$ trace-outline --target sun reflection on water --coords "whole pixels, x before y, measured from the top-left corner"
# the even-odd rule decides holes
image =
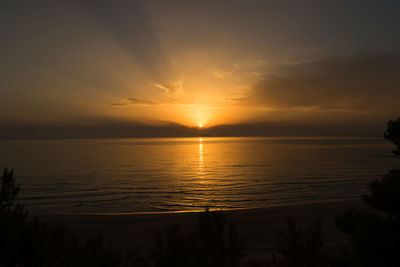
[[[199,168],[201,172],[203,169],[204,162],[203,149],[203,138],[199,138]]]

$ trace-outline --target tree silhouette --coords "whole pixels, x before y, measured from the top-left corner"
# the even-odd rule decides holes
[[[342,266],[400,266],[400,259],[398,256],[398,245],[400,242],[400,222],[399,218],[400,210],[400,170],[396,169],[390,171],[379,180],[373,181],[370,185],[370,194],[362,196],[365,203],[378,210],[379,212],[372,212],[364,214],[353,210],[349,210],[343,214],[336,217],[336,225],[342,232],[350,238],[352,247],[349,247],[345,255],[347,265],[342,264]]]
[[[325,266],[325,257],[323,249],[324,246],[322,236],[323,238],[322,229],[322,223],[319,221],[314,222],[314,224],[305,229],[298,226],[294,218],[289,217],[287,223],[287,228],[279,232],[275,241],[272,257],[272,266],[281,267],[312,267]]]
[[[374,180],[370,185],[371,195],[363,195],[362,197],[365,203],[379,210],[383,211],[400,219],[400,169],[395,169],[391,170],[379,180]]]
[[[396,149],[391,152],[395,153],[393,154],[400,155],[400,117],[396,120],[390,120],[388,123],[386,132],[384,134],[384,138],[394,143],[397,147]]]
[[[118,252],[108,245],[99,237],[83,242],[66,231],[62,226],[43,222],[36,218],[29,217],[23,206],[16,203],[16,198],[20,190],[16,184],[13,175],[13,171],[9,171],[5,169],[0,181],[0,266],[119,266],[121,258]]]
[[[19,192],[19,186],[15,186],[15,179],[13,176],[13,171],[9,172],[7,168],[3,170],[3,176],[1,180],[0,195],[0,208],[3,209],[8,209],[12,207],[14,203],[14,201]]]
[[[155,241],[155,247],[152,252],[151,258],[152,266],[169,267],[184,267],[188,266],[199,267],[238,267],[243,256],[243,246],[241,240],[232,224],[229,225],[225,215],[222,211],[211,211],[207,210],[199,214],[197,225],[192,231],[186,232],[181,231],[179,226],[176,224],[166,230],[163,236],[159,236]]]

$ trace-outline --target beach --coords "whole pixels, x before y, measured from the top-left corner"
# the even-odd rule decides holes
[[[246,249],[246,258],[262,258],[267,257],[272,248],[274,238],[280,230],[286,228],[286,221],[288,217],[294,217],[300,226],[309,226],[318,219],[323,223],[324,240],[326,245],[329,249],[338,249],[338,243],[344,243],[344,237],[334,224],[334,217],[350,208],[361,210],[369,209],[360,201],[344,201],[314,204],[279,206],[265,208],[225,211],[229,223],[234,223]],[[125,214],[119,215],[52,215],[40,217],[42,219],[51,222],[63,224],[67,229],[83,239],[89,238],[100,234],[106,241],[111,243],[115,248],[123,250],[135,249],[139,246],[145,249],[151,248],[156,236],[162,233],[168,227],[176,223],[185,231],[195,227],[199,213],[193,212],[186,212],[182,213]]]

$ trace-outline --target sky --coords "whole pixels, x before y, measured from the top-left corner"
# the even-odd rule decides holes
[[[0,123],[5,131],[0,137],[39,135],[89,136],[101,130],[104,136],[133,136],[140,131],[139,136],[199,134],[191,128],[202,124],[214,135],[336,135],[374,135],[383,132],[387,121],[400,116],[400,26],[400,1],[361,1],[282,0],[156,1],[109,1],[99,0],[19,1],[0,2],[0,100]]]

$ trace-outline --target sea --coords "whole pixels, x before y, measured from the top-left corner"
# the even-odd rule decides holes
[[[232,138],[195,137],[191,138],[110,139],[0,140],[0,168],[14,169],[14,176],[20,187],[18,201],[24,204],[29,212],[39,215],[46,214],[120,214],[201,211],[208,207],[212,209],[242,209],[289,205],[296,205],[361,199],[360,195],[368,193],[368,186],[370,182],[383,176],[389,170],[400,166],[400,158],[392,154],[393,145],[380,137],[281,137],[259,138],[254,137]]]

